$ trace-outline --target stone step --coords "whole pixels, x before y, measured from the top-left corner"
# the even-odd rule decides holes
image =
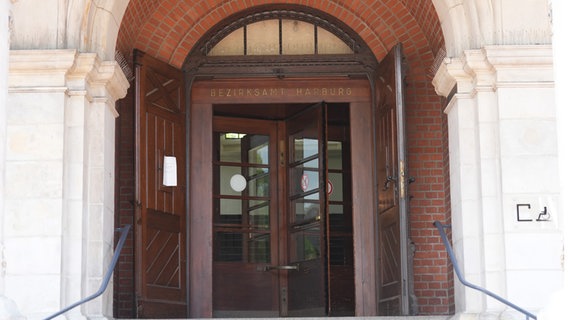
[[[268,318],[261,317],[249,318],[213,318],[216,320],[448,320],[452,319],[453,315],[444,315],[440,316],[379,316],[357,317],[304,317]],[[193,318],[191,319],[185,319],[188,320],[201,320],[198,318]],[[121,319],[124,320],[137,320],[135,319]],[[153,319],[156,320],[165,320],[163,319]],[[212,320],[210,319],[200,319],[203,320]]]

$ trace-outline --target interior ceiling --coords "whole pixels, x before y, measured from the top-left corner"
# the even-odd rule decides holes
[[[237,18],[252,9],[262,7],[268,10],[272,6],[284,5],[293,7],[297,10],[319,11],[335,17],[359,35],[380,61],[396,43],[402,42],[405,54],[409,63],[410,73],[414,73],[413,78],[424,77],[430,74],[436,56],[443,47],[443,37],[439,20],[431,0],[370,0],[352,1],[332,0],[310,1],[307,8],[304,0],[276,0],[267,5],[262,0],[240,1],[210,0],[130,0],[120,27],[117,43],[117,48],[124,56],[129,57],[135,48],[143,51],[180,69],[189,53],[209,30],[213,29],[226,19]]]

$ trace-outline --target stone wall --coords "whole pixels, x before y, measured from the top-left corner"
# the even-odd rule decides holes
[[[128,84],[116,62],[102,62],[93,54],[81,54],[74,50],[25,50],[10,52],[9,92],[6,113],[6,184],[4,214],[4,230],[6,274],[6,295],[14,299],[25,314],[31,317],[44,316],[76,301],[97,290],[114,247],[114,129],[116,113],[113,102],[125,94]],[[109,306],[99,300],[84,307],[83,314],[110,314]],[[81,315],[81,309],[75,309],[70,314]]]

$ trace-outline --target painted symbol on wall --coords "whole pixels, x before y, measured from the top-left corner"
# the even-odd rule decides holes
[[[536,220],[537,221],[546,221],[550,220],[550,215],[547,211],[547,207],[545,206],[543,211],[540,212]]]
[[[302,176],[301,181],[301,188],[304,192],[308,190],[309,184],[309,179],[308,175],[304,173]]]
[[[552,218],[546,206],[544,206],[543,210],[536,213],[530,210],[532,206],[529,204],[516,204],[517,212],[517,222],[527,222],[537,221],[539,222],[548,221]]]

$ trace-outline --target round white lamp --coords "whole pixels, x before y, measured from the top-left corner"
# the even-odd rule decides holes
[[[246,178],[243,175],[239,174],[234,174],[230,179],[230,185],[233,190],[237,192],[241,192],[246,188],[247,184]]]

